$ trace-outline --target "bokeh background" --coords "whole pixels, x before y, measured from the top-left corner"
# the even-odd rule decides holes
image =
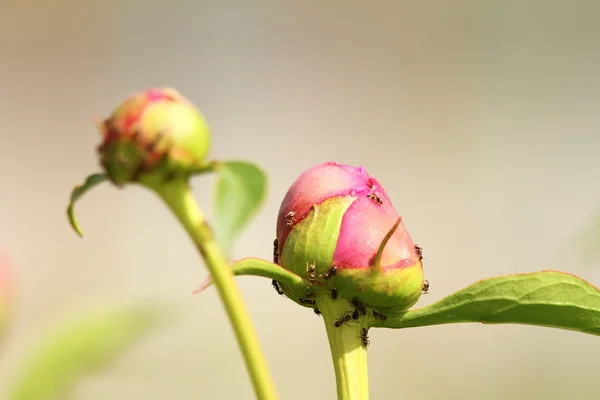
[[[18,279],[16,318],[0,361],[0,387],[4,387],[40,333],[57,318],[101,302],[145,298],[168,300],[178,311],[176,321],[143,340],[114,363],[78,384],[70,399],[253,399],[253,393],[225,314],[213,288],[196,297],[190,294],[207,271],[181,228],[153,194],[137,187],[100,186],[77,206],[85,236],[82,240],[71,231],[64,213],[71,187],[98,168],[95,150],[100,138],[92,122],[133,92],[153,86],[174,86],[200,107],[213,130],[213,158],[243,158],[260,164],[269,174],[268,201],[237,244],[234,256],[270,257],[278,206],[291,182],[307,167],[328,160],[363,166],[383,183],[415,241],[424,248],[424,269],[432,289],[416,306],[423,306],[483,277],[515,272],[562,268],[600,285],[599,259],[581,249],[600,204],[600,120],[600,3],[592,1],[506,1],[290,2],[176,1],[170,2],[112,1],[0,1],[0,172],[0,246],[10,259]],[[485,326],[475,324],[442,326],[402,330],[372,330],[369,351],[370,389],[372,399],[597,399],[600,343],[596,337],[565,331],[523,326]],[[335,399],[335,382],[323,322],[310,311],[276,295],[267,279],[238,277],[282,399]],[[210,211],[212,179],[199,177],[193,184],[199,201]]]

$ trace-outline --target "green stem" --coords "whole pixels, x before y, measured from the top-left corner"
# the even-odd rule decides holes
[[[363,345],[361,335],[363,327],[359,321],[351,320],[339,327],[335,327],[336,321],[345,313],[354,309],[347,300],[341,298],[336,300],[326,298],[318,302],[318,307],[322,314],[328,337],[335,371],[338,400],[368,400],[369,395],[368,384],[367,356],[366,349]]]
[[[221,248],[214,237],[212,231],[194,197],[187,181],[177,179],[161,185],[153,185],[151,189],[157,192],[169,207],[184,227],[195,244],[206,264],[222,300],[242,352],[257,398],[263,400],[277,399],[275,388],[247,309],[236,284],[227,260]]]

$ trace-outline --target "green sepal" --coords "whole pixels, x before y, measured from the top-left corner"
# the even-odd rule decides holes
[[[75,186],[71,194],[70,201],[69,205],[67,209],[67,214],[70,224],[77,234],[82,238],[83,235],[78,223],[74,214],[74,206],[76,201],[84,194],[99,184],[107,180],[107,175],[100,173],[89,175],[82,185]]]
[[[317,205],[313,205],[311,210],[300,222],[295,225],[287,237],[283,246],[281,254],[281,263],[288,269],[301,276],[308,278],[308,267],[314,263],[316,276],[325,276],[332,266],[333,258],[345,213],[356,198],[349,196],[341,196],[328,199]]]
[[[372,326],[391,328],[402,328],[459,323],[479,322],[485,324],[521,324],[542,326],[576,331],[600,336],[600,290],[596,287],[576,276],[561,271],[541,271],[539,272],[508,275],[484,279],[454,293],[424,308],[412,310],[395,316],[390,316],[384,321],[373,321]]]

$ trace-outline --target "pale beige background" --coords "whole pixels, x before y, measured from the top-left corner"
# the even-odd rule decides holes
[[[71,187],[98,168],[94,149],[100,140],[91,119],[107,115],[116,104],[132,92],[152,86],[173,85],[200,106],[213,130],[214,158],[243,158],[257,162],[271,175],[268,202],[238,244],[235,255],[270,257],[276,212],[288,185],[308,166],[330,160],[363,166],[384,184],[416,242],[424,247],[426,276],[432,289],[417,305],[425,305],[480,278],[510,272],[565,269],[600,285],[598,266],[580,257],[576,238],[599,204],[600,94],[600,3],[592,1],[518,1],[334,2],[120,1],[0,1],[0,172],[0,246],[11,258],[19,278],[18,317],[0,365],[0,385],[7,387],[7,374],[17,366],[39,331],[57,317],[111,299],[162,298],[176,303],[182,319],[141,343],[114,365],[80,384],[71,399],[250,399],[254,396],[214,288],[195,298],[189,293],[207,272],[181,229],[155,196],[134,186],[120,191],[106,184],[85,198],[77,209],[86,237],[80,240],[69,228],[63,213]],[[396,331],[372,330],[369,352],[372,399],[598,399],[599,338],[571,332],[520,326],[483,326],[472,324]],[[313,313],[277,296],[266,279],[238,278],[282,399],[334,399],[336,393],[323,324]],[[210,178],[193,182],[199,200],[209,209]]]

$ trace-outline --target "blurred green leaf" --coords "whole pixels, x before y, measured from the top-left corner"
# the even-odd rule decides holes
[[[276,264],[259,258],[243,258],[232,263],[231,266],[232,271],[235,276],[248,275],[264,277],[274,279],[283,284],[294,288],[298,291],[307,290],[310,285],[308,281]],[[213,284],[212,277],[207,277],[193,293],[198,293],[204,290]]]
[[[164,322],[163,315],[157,308],[146,305],[91,312],[66,324],[61,324],[55,331],[43,336],[20,371],[8,396],[8,400],[55,400],[63,397],[74,384],[86,374],[104,365],[119,355],[136,341]]]
[[[227,253],[229,253],[232,243],[259,208],[262,203],[266,193],[266,176],[260,168],[253,164],[241,161],[228,161],[219,164],[216,170],[218,175],[215,198],[215,228],[217,238]]]
[[[577,331],[589,334],[600,335],[600,290],[589,283],[573,275],[558,271],[543,271],[539,272],[509,275],[485,279],[473,284],[421,309],[410,310],[398,316],[390,316],[384,321],[376,321],[371,325],[392,328],[403,328],[454,323],[478,322],[486,324],[498,324],[502,323],[534,325]]]
[[[74,213],[74,207],[75,203],[81,196],[94,187],[108,179],[104,174],[97,173],[89,176],[82,185],[75,186],[72,192],[69,205],[67,209],[67,213],[70,224],[79,236],[83,236],[82,232],[76,219]]]

